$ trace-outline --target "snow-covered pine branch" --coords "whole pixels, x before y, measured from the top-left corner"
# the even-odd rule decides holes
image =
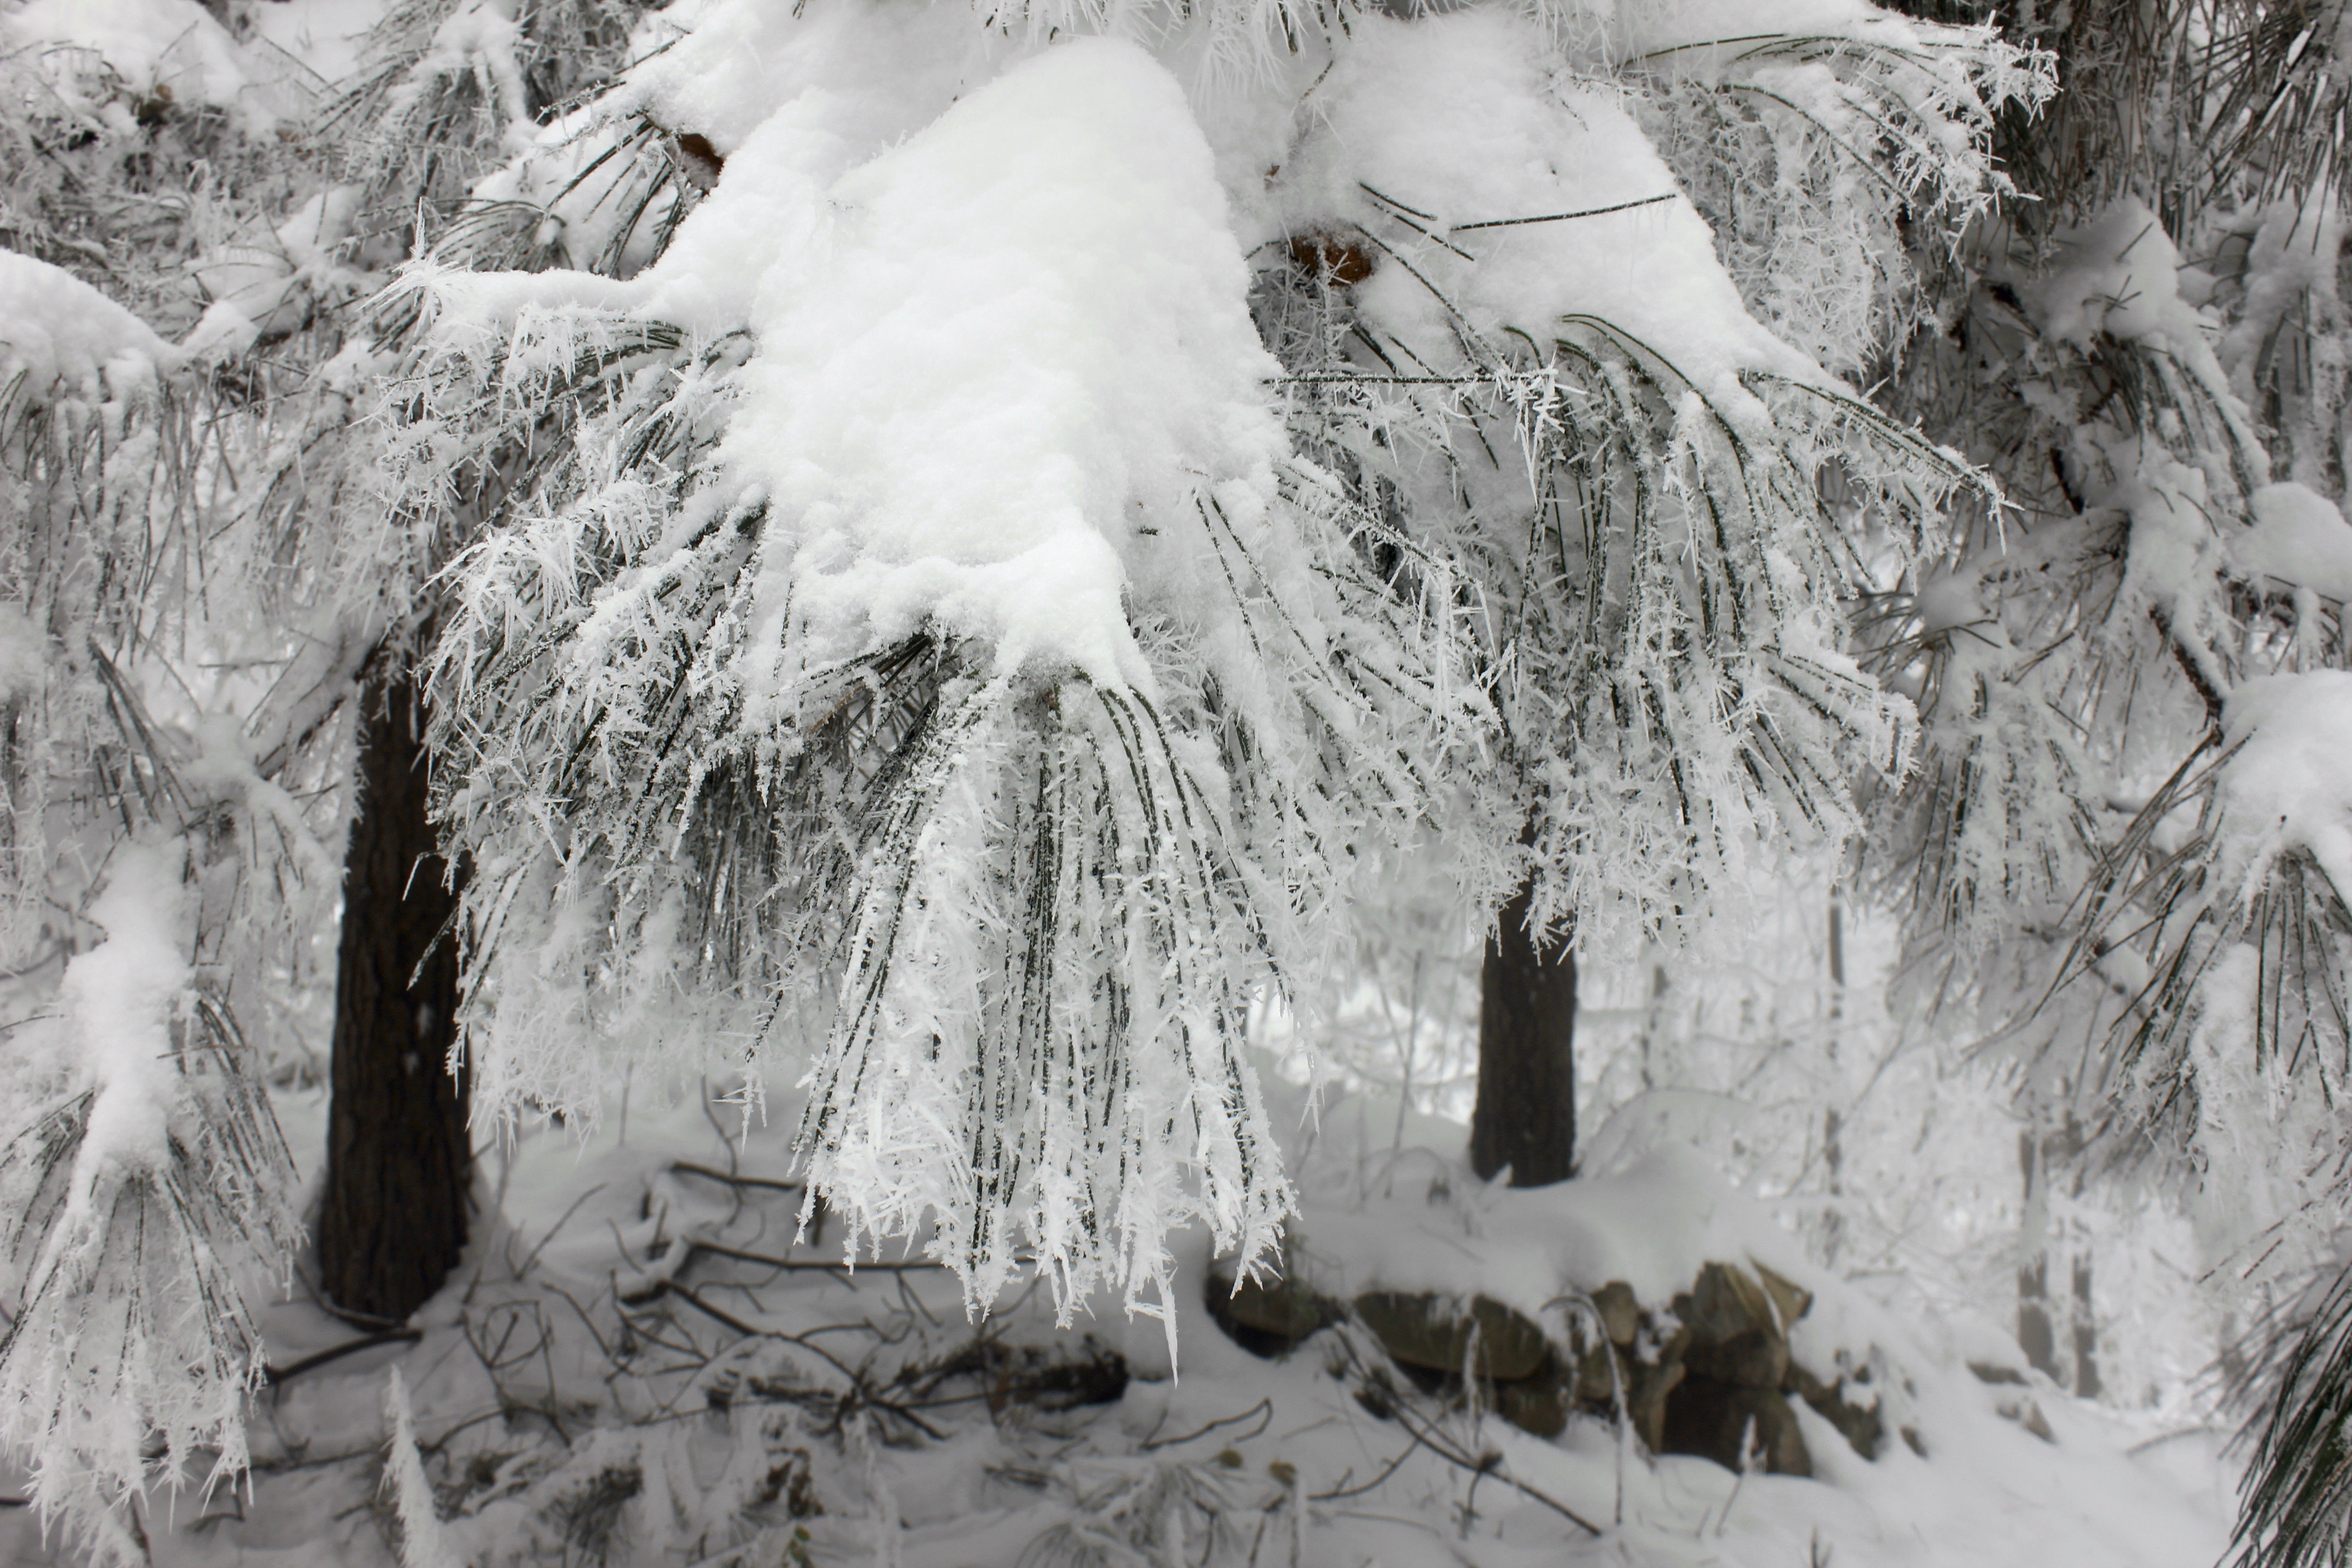
[[[1163,1230],[1193,1211],[1254,1258],[1284,1207],[1237,1041],[1245,1000],[1336,940],[1347,889],[1418,816],[1450,816],[1465,876],[1492,888],[1523,804],[1537,803],[1547,911],[1668,919],[1782,820],[1850,831],[1844,777],[1862,752],[1900,773],[1905,715],[1840,655],[1828,602],[1853,575],[1853,547],[1811,476],[1834,457],[1872,514],[1918,538],[1962,472],[1756,323],[1614,86],[1615,53],[1553,54],[1539,24],[1489,11],[1411,25],[1367,16],[1234,78],[1213,17],[1146,34],[1196,77],[1203,111],[1132,49],[1042,47],[929,8],[718,6],[529,158],[581,170],[661,132],[724,163],[718,187],[634,278],[411,269],[415,354],[391,400],[402,427],[384,461],[387,506],[417,520],[491,488],[512,498],[448,576],[436,685],[453,779],[444,812],[474,865],[469,1048],[479,1095],[591,1113],[603,1076],[578,1041],[659,1035],[667,1066],[749,1066],[805,1020],[823,1032],[803,1146],[855,1238],[924,1229],[983,1303],[1033,1249],[1070,1300],[1105,1279],[1135,1293],[1164,1271]],[[1383,259],[1353,290],[1374,363],[1265,355],[1244,309],[1244,250],[1328,255],[1334,225]],[[1913,126],[1867,153],[1964,214],[1986,184],[1981,163],[1912,167],[1931,140],[1966,150],[2014,60],[1984,41],[1904,100]],[[1525,774],[1480,764],[1466,816],[1433,781],[1481,732],[1471,662],[1500,682]],[[518,166],[498,187],[562,206],[592,186]],[[1280,384],[1309,463],[1286,450],[1267,385]],[[1545,563],[1568,542],[1591,575],[1561,586]],[[1841,26],[1896,27],[1861,7]]]
[[[928,1226],[980,1304],[1034,1251],[1071,1307],[1099,1284],[1166,1297],[1165,1232],[1193,1213],[1255,1259],[1288,1205],[1242,1047],[1248,997],[1337,937],[1344,890],[1416,816],[1476,705],[1451,659],[1452,595],[1442,569],[1402,596],[1370,564],[1382,527],[1285,451],[1221,189],[1178,85],[1132,45],[1057,47],[1008,70],[897,149],[826,184],[835,150],[782,110],[727,158],[730,176],[635,282],[418,272],[425,323],[394,483],[395,504],[428,510],[462,454],[539,452],[512,517],[451,569],[436,685],[458,777],[446,816],[475,865],[470,1047],[483,1101],[595,1104],[579,1036],[654,1035],[680,1071],[674,990],[709,982],[705,1034],[769,1046],[824,989],[829,1007],[802,1138],[816,1182],[858,1240]]]
[[[1937,538],[1945,500],[1969,480],[1954,458],[1886,419],[1751,316],[1709,235],[1599,57],[1547,58],[1529,25],[1490,10],[1409,26],[1367,18],[1316,96],[1322,125],[1286,164],[1279,197],[1308,221],[1298,272],[1266,293],[1261,313],[1293,374],[1293,426],[1308,451],[1402,515],[1431,552],[1457,562],[1483,593],[1482,654],[1517,759],[1538,917],[1606,944],[1618,928],[1685,932],[1764,841],[1785,830],[1845,838],[1858,828],[1846,781],[1865,765],[1903,775],[1910,716],[1847,659],[1833,607],[1860,579],[1864,524],[1916,551]],[[1678,149],[1723,190],[1758,173],[1706,163],[1742,150],[1695,136]],[[1982,132],[1981,110],[1942,125],[1960,146]],[[1817,481],[1825,467],[1849,482],[1842,500]],[[1966,165],[1941,171],[1957,191],[1973,177]]]

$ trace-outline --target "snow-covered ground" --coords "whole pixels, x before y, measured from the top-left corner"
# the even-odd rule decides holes
[[[1459,1163],[1459,1128],[1415,1117],[1413,1146],[1356,1158],[1352,1111],[1285,1128],[1303,1190],[1294,1267],[1322,1288],[1482,1291],[1560,1328],[1548,1300],[1619,1279],[1658,1304],[1710,1260],[1763,1264],[1816,1294],[1790,1339],[1801,1357],[1877,1356],[1918,1439],[1863,1460],[1822,1418],[1799,1406],[1815,1479],[1732,1471],[1702,1458],[1649,1457],[1606,1421],[1580,1415],[1549,1441],[1383,1377],[1395,1406],[1376,1415],[1363,1396],[1379,1346],[1356,1327],[1328,1328],[1282,1359],[1262,1360],[1231,1342],[1199,1303],[1204,1245],[1193,1232],[1181,1255],[1177,1376],[1157,1322],[1126,1319],[1107,1298],[1057,1331],[1044,1290],[1030,1289],[982,1324],[966,1321],[953,1277],[928,1267],[839,1269],[836,1247],[793,1243],[799,1194],[753,1184],[783,1179],[783,1138],[772,1123],[741,1131],[731,1107],[634,1108],[585,1142],[543,1125],[485,1162],[488,1221],[464,1268],[417,1320],[418,1338],[361,1350],[284,1378],[256,1404],[250,1491],[183,1500],[174,1519],[147,1521],[158,1565],[398,1563],[384,1394],[395,1370],[408,1392],[422,1462],[446,1521],[407,1541],[406,1568],[477,1568],[523,1561],[656,1565],[868,1563],[928,1568],[1239,1562],[1327,1568],[1533,1568],[1539,1563],[1785,1568],[1827,1563],[1935,1568],[2206,1568],[2226,1545],[2229,1488],[2215,1435],[2074,1401],[2042,1380],[1987,1384],[1964,1363],[2022,1365],[2018,1351],[1981,1326],[1902,1320],[1808,1263],[1795,1237],[1692,1155],[1646,1159],[1619,1176],[1534,1191],[1486,1190]],[[351,1342],[356,1331],[313,1307],[299,1289],[264,1315],[274,1365]],[[306,1172],[322,1138],[322,1102],[310,1091],[279,1103]],[[6,1562],[46,1563],[28,1516],[0,1513]],[[2021,1392],[2041,1413],[2046,1438],[2012,1420]]]

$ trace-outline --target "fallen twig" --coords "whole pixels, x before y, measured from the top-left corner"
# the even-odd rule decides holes
[[[800,1182],[743,1175],[726,1172],[693,1162],[680,1160],[673,1162],[669,1168],[675,1172],[697,1175],[732,1185],[796,1193],[804,1191],[806,1184]]]
[[[282,1367],[273,1364],[265,1365],[264,1381],[273,1385],[280,1384],[299,1374],[348,1355],[385,1344],[415,1342],[422,1339],[423,1331],[413,1326],[384,1330],[363,1335],[300,1358]]]
[[[1255,1415],[1260,1417],[1259,1425],[1249,1433],[1237,1435],[1240,1441],[1260,1435],[1270,1423],[1273,1412],[1270,1396],[1237,1415],[1211,1421],[1194,1431],[1174,1437],[1147,1440],[1139,1446],[1139,1451],[1148,1452],[1192,1441],[1221,1427],[1238,1424]]]

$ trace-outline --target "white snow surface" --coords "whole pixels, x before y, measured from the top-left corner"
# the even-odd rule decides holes
[[[1522,334],[1544,352],[1567,318],[1596,318],[1633,338],[1709,397],[1732,407],[1748,402],[1735,378],[1752,370],[1819,383],[1820,370],[1752,319],[1717,256],[1712,233],[1626,110],[1616,89],[1577,79],[1548,60],[1537,26],[1506,10],[1480,7],[1407,24],[1372,16],[1352,24],[1354,40],[1311,101],[1315,132],[1284,172],[1276,196],[1301,228],[1320,222],[1360,222],[1388,248],[1355,295],[1367,314],[1435,361],[1445,358],[1447,300],[1483,334]]]
[[[114,858],[106,888],[90,907],[89,918],[105,932],[105,940],[70,961],[58,990],[71,1045],[96,1089],[68,1197],[68,1215],[79,1213],[101,1189],[105,1166],[161,1168],[168,1158],[169,1123],[181,1094],[180,1070],[170,1036],[170,1022],[192,975],[182,944],[186,900],[177,864],[161,849],[128,846]]]
[[[362,59],[366,36],[384,13],[383,0],[270,0],[249,10],[256,52],[289,63],[306,84],[315,89],[342,82],[355,73]]]
[[[388,1426],[423,1446],[433,1469],[411,1472],[415,1448],[398,1441],[382,1471],[386,1489],[421,1496],[420,1481],[496,1471],[499,1485],[451,1488],[438,1544],[457,1563],[504,1563],[562,1546],[531,1509],[563,1505],[610,1468],[636,1468],[644,1491],[615,1505],[633,1563],[680,1560],[729,1545],[708,1508],[740,1499],[770,1467],[805,1464],[806,1493],[823,1507],[774,1525],[770,1550],[799,1530],[808,1561],[972,1568],[1054,1560],[1055,1531],[1126,1529],[1118,1500],[1217,1498],[1238,1532],[1208,1560],[1240,1564],[1262,1520],[1259,1559],[1332,1568],[1784,1568],[1814,1561],[1895,1568],[2210,1568],[2226,1544],[2227,1487],[2214,1431],[2136,1425],[2022,1372],[2023,1384],[1985,1385],[1962,1363],[2023,1368],[2017,1346],[1985,1325],[1899,1321],[1853,1287],[1809,1268],[1770,1211],[1687,1156],[1666,1156],[1615,1181],[1527,1192],[1486,1191],[1447,1152],[1409,1147],[1383,1194],[1328,1176],[1356,1166],[1339,1118],[1322,1129],[1326,1177],[1308,1191],[1303,1246],[1332,1278],[1458,1293],[1509,1285],[1489,1266],[1548,1214],[1561,1219],[1561,1239],[1537,1245],[1580,1279],[1645,1280],[1660,1302],[1699,1261],[1761,1259],[1817,1293],[1791,1343],[1808,1364],[1871,1363],[1888,1414],[1915,1427],[1926,1457],[1893,1438],[1869,1461],[1808,1408],[1797,1411],[1816,1477],[1739,1476],[1701,1458],[1647,1456],[1586,1415],[1549,1441],[1472,1412],[1434,1415],[1433,1432],[1496,1459],[1479,1485],[1358,1404],[1324,1337],[1276,1362],[1244,1353],[1194,1309],[1209,1257],[1197,1229],[1182,1239],[1183,1375],[1155,1361],[1158,1325],[1106,1321],[1057,1333],[1039,1294],[999,1312],[987,1332],[1016,1354],[1080,1355],[1082,1336],[1126,1353],[1134,1377],[1118,1401],[1055,1413],[983,1404],[953,1381],[924,1415],[939,1434],[849,1448],[780,1411],[839,1373],[783,1341],[744,1341],[683,1306],[667,1332],[728,1348],[675,1393],[637,1357],[619,1377],[583,1324],[609,1325],[612,1289],[639,1297],[667,1278],[787,1335],[830,1324],[829,1354],[871,1342],[845,1325],[868,1320],[911,1335],[896,1352],[918,1356],[967,1342],[955,1282],[944,1273],[737,1269],[685,1244],[695,1237],[814,1262],[826,1252],[792,1244],[793,1194],[731,1187],[672,1162],[770,1181],[784,1174],[779,1139],[725,1115],[726,1144],[697,1106],[649,1116],[642,1106],[583,1145],[552,1129],[531,1130],[501,1154],[482,1259],[417,1315],[423,1341],[352,1355],[283,1385],[257,1442],[257,1499],[237,1517],[174,1536],[173,1560],[194,1567],[332,1560],[368,1568],[399,1560],[355,1497],[373,1485]],[[297,1300],[272,1311],[278,1361],[349,1338],[349,1329]],[[545,1347],[493,1373],[466,1347],[511,1323]],[[534,1415],[483,1418],[514,1398],[565,1401],[568,1447]],[[586,1425],[606,1391],[615,1405],[672,1414],[640,1425]],[[309,1096],[280,1108],[315,1154],[320,1104]],[[1594,1538],[1511,1488],[1531,1486],[1602,1528]],[[394,1358],[415,1414],[386,1413],[387,1359]],[[340,1479],[331,1463],[274,1468],[272,1460],[356,1453]],[[2027,1398],[2051,1428],[2046,1441],[2018,1425]],[[746,1373],[783,1394],[740,1399]],[[739,1392],[704,1405],[698,1388]]]
[[[204,103],[243,110],[255,130],[266,129],[274,118],[255,98],[256,78],[239,45],[195,0],[35,0],[0,19],[0,37],[14,47],[39,50],[69,69],[77,63],[100,63],[134,91],[151,94],[162,89],[177,101]]]
[[[0,249],[0,387],[22,374],[28,388],[41,395],[62,383],[67,392],[88,395],[108,389],[120,395],[160,367],[177,363],[180,353],[127,310],[58,267],[10,250]]]
[[[2244,680],[2229,694],[2224,715],[2225,737],[2241,747],[2229,763],[2220,789],[2224,813],[2220,860],[2224,879],[2248,897],[2259,889],[2276,856],[2292,851],[2308,852],[2344,899],[2352,900],[2352,672],[2326,669]]]
[[[446,318],[495,321],[562,302],[626,310],[711,337],[749,326],[758,345],[719,452],[730,504],[766,503],[760,604],[741,671],[751,711],[781,682],[782,630],[790,617],[793,658],[820,665],[900,637],[927,622],[994,646],[999,668],[1071,668],[1115,687],[1149,681],[1128,626],[1126,598],[1181,592],[1190,563],[1138,547],[1156,531],[1198,533],[1200,505],[1213,499],[1244,531],[1273,499],[1272,465],[1286,447],[1264,381],[1276,372],[1246,311],[1248,278],[1210,153],[1177,81],[1136,44],[1095,38],[1055,45],[968,94],[899,145],[859,160],[961,79],[951,62],[877,86],[876,98],[812,87],[772,112],[730,152],[716,191],[686,220],[662,261],[628,284],[578,274],[453,276],[435,280]],[[881,84],[898,16],[855,40]],[[851,46],[823,28],[795,41],[820,54]]]
[[[1134,45],[1090,40],[1058,47],[972,95],[913,140],[835,184],[805,252],[786,246],[760,280],[751,321],[761,345],[722,456],[799,525],[788,583],[778,577],[769,603],[803,619],[811,659],[847,657],[932,623],[995,646],[1000,668],[1066,664],[1109,686],[1146,679],[1121,607],[1127,546],[1138,531],[1179,528],[1203,490],[1253,511],[1265,506],[1282,439],[1260,382],[1275,372],[1244,307],[1247,281],[1202,142],[1174,79]],[[718,197],[696,216],[698,250],[739,215],[725,199],[738,178],[764,189],[765,130],[736,154]]]
[[[2352,526],[2334,502],[2301,483],[2284,482],[2261,487],[2251,496],[2252,526],[2229,542],[2230,558],[2244,572],[2270,578],[2340,601],[2352,601]]]

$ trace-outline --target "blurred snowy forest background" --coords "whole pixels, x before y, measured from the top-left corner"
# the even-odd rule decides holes
[[[1003,1566],[2323,1563],[2352,1542],[2352,548],[2345,215],[2352,11],[2342,0],[1528,1],[1432,5],[1330,0],[0,0],[0,1557],[35,1563]]]

